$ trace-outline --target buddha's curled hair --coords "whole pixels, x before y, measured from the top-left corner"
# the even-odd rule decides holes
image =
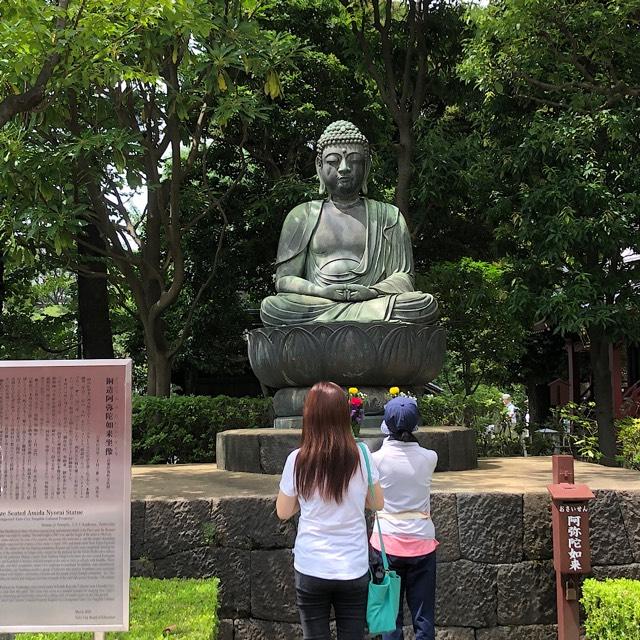
[[[328,125],[317,142],[316,147],[318,158],[321,158],[324,150],[327,146],[345,144],[358,144],[363,146],[366,159],[369,160],[370,156],[369,144],[367,139],[358,128],[353,123],[343,120],[339,120]]]

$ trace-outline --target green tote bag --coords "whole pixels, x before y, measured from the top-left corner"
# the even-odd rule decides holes
[[[396,629],[396,623],[400,602],[400,578],[395,571],[390,570],[378,518],[376,512],[375,521],[378,529],[384,572],[384,577],[380,584],[374,583],[371,571],[368,592],[367,612],[366,616],[369,633],[373,635],[390,632]],[[358,443],[362,450],[367,469],[369,490],[373,498],[374,491],[368,453],[365,443]]]

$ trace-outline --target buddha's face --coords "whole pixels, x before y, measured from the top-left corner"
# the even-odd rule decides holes
[[[324,183],[329,194],[342,199],[351,199],[357,197],[361,191],[367,172],[367,163],[365,151],[362,145],[354,144],[346,144],[342,145],[330,145],[323,150],[322,157],[318,165],[318,173],[320,178]]]

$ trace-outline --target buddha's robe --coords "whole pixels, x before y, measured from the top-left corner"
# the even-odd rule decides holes
[[[261,319],[265,325],[286,325],[340,321],[363,322],[387,321],[392,322],[433,323],[438,317],[437,303],[430,294],[415,291],[411,240],[404,218],[396,206],[366,199],[366,238],[365,249],[358,265],[341,273],[325,273],[321,266],[322,256],[316,255],[312,248],[312,239],[320,220],[324,201],[307,202],[294,208],[288,215],[284,223],[278,248],[276,276],[296,275],[322,287],[345,284],[358,284],[377,290],[379,297],[364,301],[336,301],[320,297],[295,293],[279,293],[264,299],[261,306]],[[304,267],[300,273],[293,274],[282,267],[305,252]]]

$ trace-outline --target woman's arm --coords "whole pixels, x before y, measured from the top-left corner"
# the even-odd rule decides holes
[[[276,502],[276,512],[278,517],[282,520],[287,520],[294,516],[299,510],[299,504],[297,496],[289,496],[281,491],[280,490]]]
[[[384,497],[382,488],[379,482],[376,482],[373,486],[374,491],[374,495],[372,496],[369,490],[367,494],[367,498],[365,503],[365,507],[372,510],[381,510],[384,506]]]

